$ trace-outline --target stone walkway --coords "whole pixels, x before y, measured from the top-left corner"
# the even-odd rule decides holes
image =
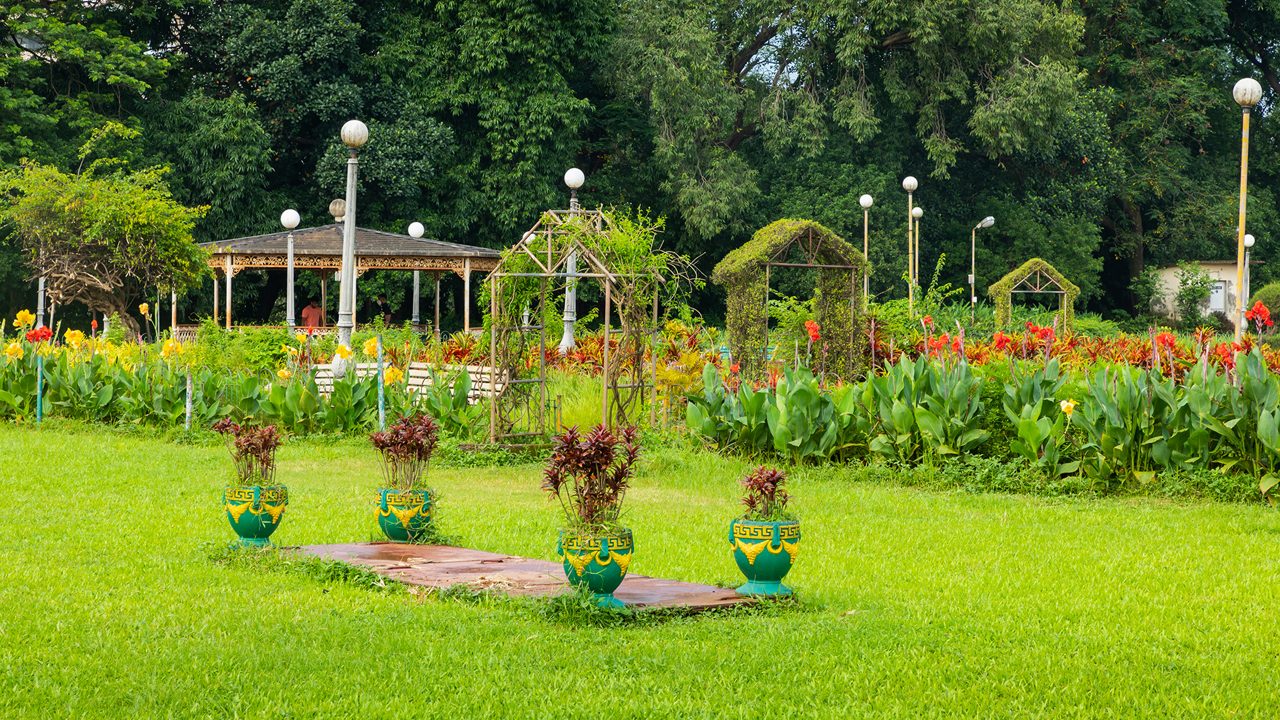
[[[308,554],[365,567],[383,576],[405,584],[441,589],[462,585],[480,591],[492,591],[514,596],[536,596],[547,597],[570,592],[560,563],[448,546],[417,545],[393,543],[354,543],[302,546],[299,550]],[[750,598],[740,596],[732,589],[629,574],[614,595],[633,608],[682,608],[699,611],[751,602]]]

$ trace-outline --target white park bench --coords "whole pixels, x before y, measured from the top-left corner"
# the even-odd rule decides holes
[[[500,373],[490,366],[474,365],[447,365],[435,366],[429,363],[413,362],[409,366],[404,383],[411,392],[421,391],[434,385],[433,372],[442,382],[446,382],[456,375],[463,373],[469,374],[471,386],[468,395],[469,404],[475,404],[482,400],[501,394],[508,384],[505,373]],[[331,367],[327,364],[313,367],[315,382],[320,393],[326,395],[332,392],[334,381]],[[377,375],[377,363],[356,363],[353,368],[357,378],[367,378]]]

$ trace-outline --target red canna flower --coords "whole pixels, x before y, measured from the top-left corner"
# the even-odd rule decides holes
[[[738,374],[740,371],[740,367],[739,363],[735,362],[730,366],[730,370],[731,374]]]
[[[1270,327],[1274,325],[1269,309],[1261,301],[1257,301],[1252,308],[1245,313],[1245,317],[1246,321],[1254,322],[1259,333],[1265,327]]]
[[[922,323],[927,327],[933,327],[933,320],[931,315],[926,315],[922,317]]]
[[[992,338],[993,346],[997,351],[1003,351],[1009,348],[1013,342],[1013,338],[999,331],[998,330]]]
[[[805,328],[808,334],[810,341],[815,343],[819,341],[820,337],[820,325],[815,321],[809,320],[805,322]]]

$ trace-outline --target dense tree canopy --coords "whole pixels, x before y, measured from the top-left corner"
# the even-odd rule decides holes
[[[908,173],[922,179],[924,276],[945,255],[942,278],[960,285],[968,272],[969,231],[983,215],[996,215],[996,226],[979,234],[977,285],[984,287],[1031,257],[1043,257],[1080,285],[1082,306],[1105,311],[1131,309],[1130,282],[1145,265],[1233,256],[1240,116],[1229,89],[1242,74],[1258,77],[1267,92],[1254,120],[1249,230],[1260,239],[1254,257],[1271,261],[1280,219],[1271,189],[1280,153],[1268,116],[1280,83],[1280,3],[1273,0],[1096,0],[1064,3],[1045,0],[867,0],[863,2],[605,0],[127,0],[108,2],[9,2],[0,54],[0,160],[12,167],[24,158],[74,174],[79,146],[109,119],[142,132],[134,166],[169,166],[166,185],[180,204],[210,207],[193,229],[199,241],[273,230],[281,208],[296,206],[307,223],[327,222],[327,202],[343,192],[343,156],[336,131],[349,117],[362,117],[372,130],[361,164],[360,224],[395,230],[416,219],[441,238],[498,247],[511,245],[545,207],[565,204],[561,173],[575,163],[587,171],[586,203],[639,205],[667,217],[666,246],[695,255],[705,271],[758,228],[782,216],[812,217],[846,238],[862,234],[859,194],[871,193],[873,293],[882,298],[903,294],[906,202],[898,183]],[[0,257],[0,282],[9,290],[33,276],[10,226]],[[266,316],[275,300],[278,280],[244,275],[239,288],[264,287],[263,301],[238,293],[240,317]],[[697,304],[715,315],[723,300],[713,295]],[[1254,271],[1255,284],[1273,275],[1266,263]],[[9,309],[24,297],[0,296]]]

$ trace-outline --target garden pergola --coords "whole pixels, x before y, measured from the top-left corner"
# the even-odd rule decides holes
[[[613,427],[635,423],[655,385],[656,354],[648,352],[657,329],[659,307],[656,287],[667,280],[658,272],[624,272],[616,266],[607,243],[583,241],[605,239],[618,231],[607,212],[577,208],[549,211],[511,248],[489,276],[490,302],[490,356],[496,375],[509,378],[504,392],[490,394],[489,442],[545,438],[548,403],[545,361],[549,284],[555,282],[575,283],[585,279],[598,281],[604,296],[602,330],[601,423]],[[530,355],[536,353],[536,362],[529,363]],[[616,315],[619,328],[611,328]]]
[[[243,269],[287,269],[289,265],[289,234],[293,235],[293,268],[317,271],[321,279],[321,307],[327,302],[327,274],[340,268],[342,257],[342,223],[334,223],[320,226],[212,242],[201,244],[212,252],[208,262],[215,272],[214,293],[214,320],[219,320],[219,286],[217,274],[221,273],[225,288],[223,320],[227,329],[231,328],[231,306],[232,278]],[[500,253],[492,249],[356,227],[356,275],[369,270],[399,270],[431,273],[436,281],[435,308],[435,329],[439,331],[440,277],[451,272],[461,276],[464,285],[463,320],[464,331],[470,331],[471,277],[473,272],[490,272],[499,265]],[[413,301],[416,310],[419,301],[416,292]]]

